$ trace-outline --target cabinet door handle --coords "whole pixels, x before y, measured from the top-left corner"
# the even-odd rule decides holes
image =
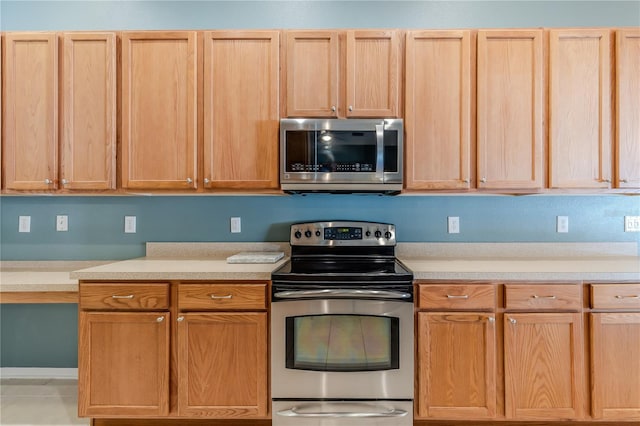
[[[618,299],[640,299],[640,295],[616,295],[615,298]]]
[[[61,181],[63,185],[66,185],[70,182],[66,179],[62,179],[62,181]]]
[[[159,317],[155,320],[159,323],[164,321],[164,317]]]
[[[350,105],[348,108],[348,109],[350,112],[353,111],[353,106]]]
[[[487,319],[489,323],[493,323],[495,322],[495,318],[493,317],[488,317]]]
[[[469,295],[451,295],[447,294],[446,297],[449,299],[468,299],[469,297]]]
[[[509,318],[510,323],[512,324],[516,324],[517,322],[515,319],[511,318]]]
[[[204,182],[205,184],[209,184],[210,180],[208,178],[204,178]]]
[[[555,295],[543,296],[539,296],[534,294],[532,297],[534,299],[556,299],[556,297]]]
[[[331,106],[331,111],[334,112],[336,111],[336,107],[335,106]]]
[[[53,184],[53,180],[46,178],[44,181],[44,183],[48,185]]]
[[[483,183],[486,183],[486,179],[487,178],[483,177],[479,180]]]
[[[132,294],[128,295],[125,295],[127,296],[121,295],[112,295],[112,298],[115,299],[133,299],[134,297],[134,295]]]
[[[187,178],[186,181],[189,185],[190,184],[194,181],[190,178]]]
[[[230,294],[223,296],[218,296],[214,294],[210,294],[210,298],[213,299],[232,299],[232,294]]]
[[[628,180],[626,179],[620,179],[620,182],[623,183],[628,183]]]
[[[184,316],[181,316],[177,318],[178,323],[179,322],[183,322],[184,320]]]
[[[463,183],[469,183],[470,182],[469,179],[463,179]]]

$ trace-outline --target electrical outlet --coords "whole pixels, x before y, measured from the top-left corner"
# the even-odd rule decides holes
[[[557,233],[568,233],[569,231],[569,217],[567,216],[557,216],[557,224],[556,222],[557,228]]]
[[[56,231],[59,232],[64,232],[68,231],[68,216],[66,215],[57,215],[56,218]]]
[[[640,232],[640,216],[626,216],[624,217],[625,221],[625,226],[624,228],[625,232]]]
[[[124,232],[127,233],[136,233],[136,216],[125,216],[124,221]]]
[[[448,225],[447,229],[448,233],[452,234],[456,233],[454,234],[460,233],[460,224],[459,217],[455,217],[451,216],[447,218],[448,220]]]
[[[241,218],[239,217],[231,217],[230,220],[230,227],[231,233],[241,233]]]
[[[30,233],[31,216],[19,216],[19,227],[18,232],[23,233]]]

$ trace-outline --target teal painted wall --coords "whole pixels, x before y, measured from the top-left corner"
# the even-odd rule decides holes
[[[191,196],[170,197],[152,196],[93,197],[83,196],[0,196],[0,259],[8,260],[122,259],[144,255],[144,241],[286,241],[290,222],[324,219],[352,219],[385,221],[397,224],[399,241],[501,242],[506,241],[639,241],[640,234],[623,233],[623,215],[640,215],[640,196],[410,196],[385,197],[366,195],[311,195],[307,196]],[[640,1],[231,1],[14,1],[0,0],[0,29],[4,31],[32,30],[212,29],[271,28],[479,28],[589,26],[640,26]],[[77,305],[0,305],[0,367],[75,367],[77,363]],[[446,235],[446,218],[450,215],[460,216],[461,234]],[[123,234],[124,215],[137,215],[138,234]],[[569,215],[570,233],[555,234],[556,215]],[[19,215],[32,215],[32,233],[26,234],[17,232]],[[69,215],[69,232],[55,232],[56,214]],[[242,234],[229,233],[230,216],[242,216]]]

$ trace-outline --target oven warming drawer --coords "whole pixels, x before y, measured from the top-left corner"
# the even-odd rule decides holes
[[[273,401],[272,412],[273,426],[413,426],[413,403],[409,401],[386,401],[382,400],[370,401],[302,401],[279,400]]]

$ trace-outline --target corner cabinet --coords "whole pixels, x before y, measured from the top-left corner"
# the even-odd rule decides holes
[[[279,31],[258,31],[250,32],[204,32],[204,173],[203,184],[205,188],[246,189],[278,189],[279,95]]]
[[[545,104],[543,30],[478,30],[477,52],[477,188],[482,189],[541,189],[545,186],[544,147],[544,118]]]
[[[197,84],[197,32],[157,32],[147,31],[143,32],[123,32],[121,36],[122,42],[122,188],[127,189],[195,189],[197,179]]]
[[[409,31],[406,36],[405,82],[406,180],[406,189],[412,190],[429,189],[470,189],[472,180],[471,169],[472,148],[475,144],[475,60],[475,35],[469,31]]]
[[[4,113],[3,122],[4,128],[2,152],[4,188],[11,190],[57,190],[58,148],[58,45],[56,33],[5,33],[3,53],[3,102]]]
[[[372,30],[351,30],[346,32],[332,31],[287,31],[283,55],[285,64],[285,114],[289,117],[332,117],[336,118],[367,117],[396,117],[400,116],[401,48],[401,40],[398,31]]]
[[[640,81],[640,33],[640,29],[620,30],[616,32],[616,98],[616,114],[615,133],[616,137],[615,150],[617,167],[615,177],[615,185],[619,188],[640,188],[640,124]]]
[[[555,29],[549,31],[550,40],[549,69],[549,188],[611,188],[613,179],[612,162],[612,106],[611,91],[612,83],[611,66],[612,50],[610,29]]]

